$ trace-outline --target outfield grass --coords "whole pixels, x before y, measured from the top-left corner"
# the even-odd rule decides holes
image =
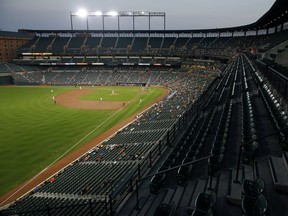
[[[48,166],[74,145],[78,143],[73,150],[78,148],[88,141],[112,127],[146,106],[153,101],[159,96],[164,93],[164,89],[154,88],[150,88],[150,92],[141,93],[141,87],[94,87],[95,91],[81,98],[87,100],[98,100],[101,96],[104,100],[115,101],[132,101],[120,111],[114,110],[82,110],[74,108],[69,108],[53,103],[52,96],[76,88],[70,87],[53,87],[53,94],[51,91],[52,87],[0,87],[0,96],[1,100],[0,111],[0,117],[1,121],[0,128],[0,196],[32,177]],[[91,131],[95,131],[80,143],[79,141]],[[115,95],[110,95],[114,89]],[[141,103],[138,102],[142,99]]]

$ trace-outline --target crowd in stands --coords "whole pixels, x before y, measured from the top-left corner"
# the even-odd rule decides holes
[[[279,44],[287,39],[287,31],[276,34],[270,34],[258,36],[221,37],[177,37],[126,37],[122,38],[121,36],[115,37],[92,37],[88,35],[85,37],[36,37],[29,42],[17,51],[19,54],[28,52],[41,53],[45,52],[52,53],[54,55],[65,54],[86,56],[87,55],[110,55],[125,56],[136,55],[159,56],[199,56],[224,56],[228,57],[233,55],[238,50],[244,50],[259,49],[260,53],[266,51],[270,48]]]

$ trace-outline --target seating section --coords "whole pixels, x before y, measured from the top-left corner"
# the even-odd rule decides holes
[[[39,38],[38,37],[34,37],[34,38],[30,40],[16,51],[16,53],[22,53],[31,52],[32,50],[32,48]]]
[[[5,73],[10,72],[10,71],[6,64],[0,64],[0,73]]]
[[[52,45],[51,43],[51,52],[56,54],[65,53],[65,51],[68,47],[67,45],[70,39],[69,37],[56,37],[54,41]]]
[[[74,198],[68,199],[65,197],[50,196],[46,197],[36,196],[29,196],[22,205],[22,201],[19,201],[19,204],[21,203],[21,207],[20,205],[18,211],[23,211],[29,209],[30,211],[24,215],[34,215],[38,216],[42,215],[46,215],[47,210],[47,206],[54,206],[59,208],[49,210],[50,214],[55,215],[69,215],[73,216],[80,215],[88,215],[92,207],[92,212],[99,212],[98,216],[99,215],[106,215],[107,211],[101,199],[95,200],[90,204],[87,199],[79,198]],[[41,209],[45,209],[45,211],[41,211]]]
[[[287,124],[287,115],[286,113],[281,106],[278,100],[277,100],[267,84],[264,84],[262,88],[260,88],[260,92],[266,106],[265,107],[267,111],[274,123],[277,129],[281,129],[280,130],[285,128]],[[288,147],[287,138],[288,135],[286,130],[284,130],[280,132],[279,140],[282,146],[283,150],[287,151]],[[258,80],[260,83],[260,79],[258,76]]]
[[[51,51],[50,50],[49,44],[50,46],[53,42],[54,38],[52,37],[44,37],[42,38],[38,38],[40,39],[36,41],[38,42],[34,45],[33,52],[43,52],[43,53]]]
[[[124,162],[102,161],[100,162],[96,161],[92,161],[88,162],[86,161],[77,163],[70,168],[66,171],[57,176],[55,182],[49,182],[44,185],[39,189],[39,193],[46,193],[67,194],[68,198],[70,194],[77,195],[83,195],[83,188],[88,184],[90,188],[84,195],[95,195],[104,196],[108,194],[113,193],[117,191],[118,182],[113,183],[117,179],[119,180],[123,178],[135,169],[136,163],[130,162]],[[81,176],[81,178],[78,177]],[[97,179],[97,181],[94,180]]]
[[[48,37],[35,37],[26,44],[18,49],[16,53],[43,52],[51,52],[55,55],[63,54],[78,55],[118,55],[141,55],[143,54],[151,56],[189,56],[193,57],[210,56],[224,57],[228,58],[236,54],[238,50],[256,49],[260,53],[264,53],[274,47],[275,47],[283,42],[287,41],[287,30],[279,33],[255,36],[240,37],[210,36],[204,37],[198,36],[189,37],[163,36],[152,36],[150,37],[134,35],[136,36],[126,35],[120,36],[84,34],[76,34],[69,37],[65,35],[57,36],[52,34]],[[275,62],[275,57],[267,59],[266,57],[267,64],[286,73],[287,69],[278,67]],[[283,50],[279,50],[281,53]]]
[[[133,41],[132,48],[129,52],[129,53],[134,54],[140,54],[144,53],[147,47],[148,38],[146,37],[135,37]]]
[[[280,194],[275,190],[287,193],[287,164],[288,134],[286,129],[288,116],[286,102],[279,91],[275,90],[275,83],[272,76],[262,70],[264,66],[238,51],[262,46],[263,52],[288,39],[285,31],[274,43],[275,34],[271,35],[239,37],[192,37],[109,37],[103,36],[39,38],[36,37],[17,51],[49,50],[53,53],[61,54],[77,54],[73,56],[62,56],[54,61],[69,63],[95,62],[108,64],[127,63],[149,63],[154,62],[175,63],[174,57],[201,57],[212,56],[229,57],[228,63],[216,74],[214,70],[198,69],[192,70],[184,68],[167,70],[162,68],[151,68],[145,72],[143,68],[132,67],[127,70],[122,68],[76,68],[64,70],[55,67],[44,73],[37,67],[13,64],[0,65],[0,72],[9,71],[16,82],[61,85],[141,85],[164,86],[170,89],[169,95],[163,100],[136,117],[135,121],[87,153],[60,172],[37,187],[29,194],[1,214],[28,215],[45,215],[47,211],[54,215],[112,215],[117,208],[119,215],[216,215],[278,215],[288,205],[287,194]],[[139,183],[137,179],[145,176],[150,171],[150,175]],[[130,197],[126,203],[122,203],[129,193]],[[91,56],[83,56],[78,54],[91,54]],[[44,58],[43,62],[51,61]],[[26,214],[20,212],[31,211]]]
[[[128,215],[147,214],[158,211],[161,206],[166,206],[169,210],[169,206],[174,205],[173,211],[175,215],[231,215],[255,215],[280,214],[280,209],[273,207],[287,197],[287,194],[278,199],[278,190],[287,192],[287,185],[285,181],[287,174],[287,156],[283,153],[283,158],[267,157],[265,155],[281,153],[283,143],[277,143],[277,136],[269,137],[269,143],[265,139],[255,140],[257,138],[272,132],[269,128],[275,125],[273,118],[267,119],[264,113],[270,111],[263,106],[265,102],[261,92],[268,87],[261,73],[247,56],[240,55],[229,63],[222,73],[206,93],[207,97],[199,106],[199,112],[194,113],[187,124],[187,128],[171,146],[167,154],[159,164],[153,173],[153,176],[143,182],[143,188],[138,189],[142,192],[139,202],[140,210],[126,210],[133,207],[128,203],[136,200],[135,196],[128,201],[120,212]],[[278,107],[275,113],[285,111],[277,99]],[[204,198],[209,196],[214,191],[213,201],[209,202]],[[197,160],[209,155],[210,151],[211,158],[195,163]],[[237,171],[238,155],[242,156],[239,166],[239,172]],[[225,203],[227,198],[233,205]],[[267,127],[265,132],[260,131]],[[149,191],[146,190],[149,184]],[[187,213],[183,213],[185,209]]]
[[[62,212],[69,212],[67,205],[80,205],[90,199],[94,202],[90,204],[94,212],[103,213],[103,205],[96,200],[106,198],[107,205],[112,203],[114,209],[118,206],[135,185],[135,179],[141,177],[152,165],[152,164],[169,146],[183,127],[184,123],[185,113],[188,107],[192,107],[193,102],[199,99],[200,95],[207,89],[209,84],[215,79],[215,73],[211,72],[206,72],[207,77],[202,76],[203,72],[185,73],[160,73],[156,71],[153,79],[151,71],[148,76],[141,71],[121,72],[104,71],[96,72],[45,72],[45,80],[50,83],[63,85],[68,84],[74,84],[75,79],[81,83],[90,81],[96,83],[102,84],[138,82],[140,80],[163,86],[168,86],[171,90],[170,94],[163,100],[144,113],[138,116],[136,120],[131,124],[100,145],[91,150],[65,169],[46,181],[35,189],[30,195],[19,202],[10,211],[17,212],[44,209],[43,211],[47,210],[47,206],[57,215],[61,215],[54,208],[58,206],[57,201],[61,201],[61,206],[65,206]],[[209,115],[215,115],[216,110],[211,110],[211,113],[202,119],[207,119],[203,124],[203,131],[209,122]],[[86,206],[78,210],[84,215],[92,211]],[[23,72],[22,76],[28,80],[30,79],[27,75],[31,72]],[[36,73],[42,74],[37,72],[33,72],[36,78]],[[162,169],[167,169],[164,165]],[[37,208],[30,206],[37,206]]]
[[[116,47],[122,49],[120,48],[125,49],[129,48],[127,47],[131,45],[132,45],[133,38],[129,37],[119,37],[118,42]]]

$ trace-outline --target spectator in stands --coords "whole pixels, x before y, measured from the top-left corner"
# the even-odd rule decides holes
[[[35,193],[38,192],[40,188],[37,186],[33,189],[34,194]]]
[[[102,160],[102,157],[103,156],[99,155],[96,160],[99,162],[103,161]]]
[[[14,202],[14,206],[16,206],[16,205],[21,203],[23,201],[23,197],[20,198]]]
[[[90,159],[90,155],[89,154],[84,157],[84,161],[88,161]]]
[[[51,177],[50,181],[51,183],[55,182],[55,177],[53,177],[55,176]]]

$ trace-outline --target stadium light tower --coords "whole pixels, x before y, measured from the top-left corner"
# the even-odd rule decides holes
[[[139,11],[118,11],[120,12],[114,11],[104,11],[88,12],[82,9],[76,12],[71,11],[70,14],[71,26],[71,30],[73,30],[73,16],[86,17],[87,21],[87,30],[89,30],[88,19],[89,15],[90,16],[102,17],[102,29],[105,30],[105,18],[108,17],[117,17],[118,30],[120,30],[120,17],[131,17],[133,21],[133,32],[135,29],[135,18],[138,17],[148,17],[148,29],[150,32],[151,26],[151,17],[159,17],[163,18],[163,24],[164,32],[166,29],[166,16],[165,12],[159,12]]]
[[[83,9],[80,9],[76,12],[70,12],[70,18],[71,26],[71,30],[73,30],[73,16],[78,16],[84,18],[86,18],[86,24],[87,30],[89,30],[88,17],[89,14],[88,14],[87,10]]]

